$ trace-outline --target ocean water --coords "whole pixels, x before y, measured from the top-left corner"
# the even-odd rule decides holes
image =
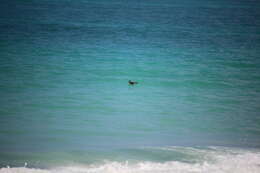
[[[29,0],[25,1],[13,0],[1,0],[0,9],[0,173],[116,173],[162,173],[236,172],[253,173],[260,172],[260,2],[256,0],[140,0]],[[138,85],[128,86],[128,80],[138,81]]]

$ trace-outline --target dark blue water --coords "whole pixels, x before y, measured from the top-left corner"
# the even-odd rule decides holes
[[[75,0],[9,1],[3,0],[0,9],[0,167],[13,166],[9,171],[38,171],[33,169],[21,168],[26,163],[29,168],[43,168],[55,172],[52,168],[63,167],[56,172],[157,172],[182,172],[207,170],[208,172],[256,172],[260,170],[256,163],[260,160],[259,150],[260,144],[260,33],[260,4],[257,0],[199,1],[192,0],[132,1],[123,0],[103,1]],[[128,80],[138,81],[137,85],[132,86],[128,85]],[[242,160],[250,160],[249,164]],[[222,171],[218,167],[226,167]],[[237,162],[242,166],[236,167]]]

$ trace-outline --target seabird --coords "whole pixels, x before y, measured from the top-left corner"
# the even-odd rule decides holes
[[[137,83],[139,82],[135,82],[130,80],[128,81],[129,85],[139,84]]]

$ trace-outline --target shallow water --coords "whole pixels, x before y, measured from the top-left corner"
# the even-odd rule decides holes
[[[145,172],[140,164],[148,167],[147,172],[164,172],[200,172],[204,170],[211,172],[220,172],[217,167],[222,166],[223,161],[218,159],[218,154],[211,156],[218,161],[213,164],[206,159],[199,161],[199,155],[193,162],[180,152],[163,152],[153,148],[177,146],[184,150],[201,146],[203,151],[212,146],[228,147],[223,157],[227,160],[231,157],[236,161],[229,164],[230,168],[221,172],[236,170],[234,163],[241,157],[252,158],[242,163],[256,170],[260,168],[255,165],[255,160],[259,161],[260,127],[259,108],[260,98],[260,43],[259,39],[260,23],[259,3],[255,1],[163,1],[94,1],[83,0],[73,1],[66,0],[58,1],[39,1],[34,0],[23,2],[14,0],[2,3],[0,13],[0,96],[0,166],[4,168],[8,165],[22,171],[45,171],[30,168],[41,168],[48,172],[58,172],[50,168],[65,167],[63,172],[132,172]],[[245,150],[243,154],[229,156],[234,147]],[[128,86],[128,80],[139,81],[136,86]],[[176,170],[175,164],[180,165],[182,170]],[[26,162],[29,168],[22,168]],[[93,163],[95,168],[89,168]],[[211,165],[205,166],[204,162]]]

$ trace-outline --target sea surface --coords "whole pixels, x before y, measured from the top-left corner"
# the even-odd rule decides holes
[[[256,0],[22,0],[2,0],[0,7],[0,173],[163,173],[256,173],[260,171],[260,1]],[[128,80],[138,81],[137,85],[132,86],[128,85]]]

